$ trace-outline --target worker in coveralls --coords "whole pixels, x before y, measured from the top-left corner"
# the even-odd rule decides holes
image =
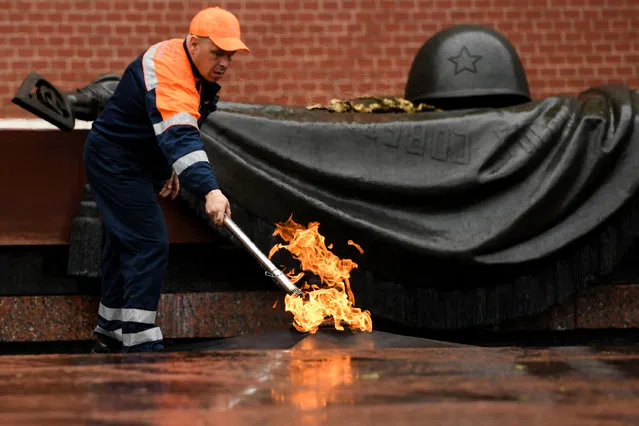
[[[86,141],[84,157],[88,181],[104,222],[106,235],[103,256],[101,298],[95,332],[97,340],[93,348],[94,353],[162,351],[162,332],[155,323],[157,310],[168,261],[168,234],[157,196],[176,198],[181,185],[188,191],[204,199],[206,213],[216,225],[221,225],[225,214],[230,215],[229,202],[220,189],[200,139],[199,127],[208,114],[215,111],[220,87],[217,82],[225,74],[235,51],[250,51],[241,40],[239,20],[231,13],[216,6],[201,11],[192,19],[187,38],[166,40],[153,45],[127,67],[114,93],[104,111],[94,123]]]

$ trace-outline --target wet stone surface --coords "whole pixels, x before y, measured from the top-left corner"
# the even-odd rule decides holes
[[[612,347],[512,348],[480,348],[414,338],[405,339],[387,333],[373,332],[370,336],[320,331],[316,336],[297,338],[290,333],[255,336],[256,347],[250,348],[250,338],[246,337],[224,345],[220,342],[183,347],[173,352],[157,354],[79,355],[0,355],[0,424],[34,424],[167,425],[198,424],[243,425],[360,425],[364,424],[503,425],[639,425],[639,346]]]

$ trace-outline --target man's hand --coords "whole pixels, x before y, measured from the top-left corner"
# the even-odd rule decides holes
[[[209,192],[205,197],[205,210],[208,217],[212,220],[215,225],[223,226],[224,214],[231,216],[230,204],[228,200],[219,189]]]
[[[169,195],[171,195],[171,200],[175,199],[179,192],[179,179],[174,170],[171,179],[166,180],[164,185],[162,189],[159,194],[161,197],[165,198]]]

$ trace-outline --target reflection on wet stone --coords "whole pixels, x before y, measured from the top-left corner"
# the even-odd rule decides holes
[[[96,356],[72,355],[0,356],[0,418],[3,424],[48,424],[53,418],[58,422],[104,424],[196,424],[210,419],[218,424],[295,424],[314,425],[335,424],[338,414],[342,424],[418,424],[427,418],[435,424],[514,424],[514,419],[523,420],[519,424],[572,424],[595,425],[592,419],[615,419],[616,424],[631,424],[639,415],[639,379],[639,351],[632,347],[618,350],[581,348],[530,349],[447,346],[441,342],[426,341],[406,347],[396,335],[394,345],[390,336],[368,334],[369,339],[357,341],[352,333],[320,332],[304,337],[285,348],[253,349],[220,349],[195,352]],[[581,423],[566,423],[567,418],[578,419]],[[385,339],[387,347],[377,347]]]
[[[537,361],[533,362],[522,362],[521,365],[525,366],[525,371],[529,374],[540,377],[551,378],[556,378],[564,376],[574,372],[574,369],[567,363],[560,361]]]

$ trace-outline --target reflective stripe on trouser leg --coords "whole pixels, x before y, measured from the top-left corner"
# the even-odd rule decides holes
[[[121,308],[112,308],[105,305],[106,301],[101,301],[98,310],[98,324],[94,331],[94,332],[102,334],[122,342],[122,333]]]
[[[156,326],[152,326],[152,327],[145,330],[140,331],[136,332],[127,332],[122,335],[123,341],[123,346],[129,349],[140,345],[159,342],[163,340],[163,337],[160,328]]]
[[[161,333],[154,322],[168,260],[168,235],[161,209],[157,201],[158,196],[154,181],[151,176],[138,169],[136,161],[127,159],[127,151],[119,152],[117,158],[107,159],[97,156],[92,159],[85,155],[89,161],[87,172],[90,184],[97,189],[95,198],[103,218],[106,230],[117,236],[120,265],[119,269],[123,284],[123,295],[121,308],[122,322],[122,340],[125,347],[148,344],[162,339]],[[107,169],[113,165],[126,168],[126,173],[114,173]]]
[[[122,317],[123,335],[123,345],[128,348],[146,344],[151,344],[162,340],[162,335],[155,322],[163,282],[168,262],[168,235],[162,219],[161,222],[162,226],[155,231],[153,238],[146,237],[142,239],[144,243],[142,247],[135,247],[133,242],[129,250],[125,250],[121,258],[124,265],[122,271],[125,284],[124,289]],[[158,206],[158,213],[161,220],[161,212]]]
[[[101,299],[98,312],[98,325],[95,330],[96,333],[100,333],[122,342],[121,310],[123,293],[123,283],[122,276],[120,272],[120,254],[118,248],[118,244],[117,237],[110,232],[106,232],[103,251],[101,286]]]
[[[127,348],[129,348],[144,344],[157,342],[163,339],[160,328],[155,325],[156,311],[150,311],[130,308],[122,309],[123,339],[123,345]]]
[[[120,342],[124,341],[123,340],[122,328],[120,327],[116,329],[112,330],[109,330],[105,329],[99,325],[94,329],[94,333],[99,333],[106,336],[116,340]]]

